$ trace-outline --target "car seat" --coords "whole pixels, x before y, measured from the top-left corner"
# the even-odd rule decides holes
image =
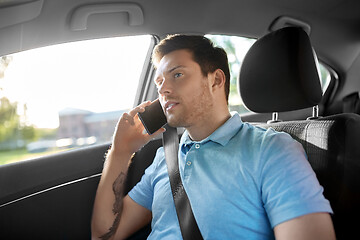
[[[342,101],[343,103],[343,112],[346,113],[355,113],[360,114],[360,105],[359,92],[354,92],[344,97]]]
[[[305,31],[296,27],[287,27],[270,33],[259,39],[250,49],[244,59],[239,76],[239,90],[244,103],[251,111],[262,113],[273,113],[297,110],[312,107],[317,107],[321,100],[322,96],[316,56],[311,45],[309,37]],[[329,200],[334,212],[332,216],[337,239],[347,239],[358,235],[357,227],[359,223],[358,217],[360,213],[360,149],[358,145],[360,141],[360,116],[352,113],[345,113],[326,117],[312,116],[311,120],[289,121],[281,121],[274,119],[268,123],[257,124],[258,126],[286,132],[302,144],[308,156],[309,161],[320,183],[324,188],[324,195]]]

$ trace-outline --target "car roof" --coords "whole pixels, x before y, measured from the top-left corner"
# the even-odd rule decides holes
[[[108,2],[88,0],[2,0],[0,4],[0,56],[28,49],[59,43],[101,37],[148,34],[152,34],[161,38],[171,33],[204,34],[225,34],[257,38],[262,36],[274,29],[295,24],[308,28],[312,44],[320,60],[325,64],[330,66],[340,75],[345,76],[360,54],[360,1],[354,0],[334,0],[322,1],[304,0],[300,1],[292,0],[186,0],[177,1],[159,0],[154,1],[142,0],[121,0]],[[120,4],[125,11],[120,10],[101,14],[95,11],[86,18],[85,28],[77,28],[78,14],[87,7],[93,7],[97,4],[113,4],[110,8],[115,9]],[[131,23],[134,14],[126,12],[126,8],[137,8],[133,11],[141,11],[135,18],[135,23]]]

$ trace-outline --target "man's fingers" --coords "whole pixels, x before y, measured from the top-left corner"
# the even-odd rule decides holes
[[[139,105],[133,109],[129,112],[129,115],[133,117],[139,112],[141,112],[145,111],[145,107],[151,104],[151,102],[149,101],[145,101],[147,102],[144,102]]]
[[[145,132],[150,138],[151,139],[155,138],[162,133],[166,131],[166,129],[162,127],[163,128],[161,128],[152,134],[150,135],[147,134],[147,132]]]
[[[125,121],[129,122],[130,125],[134,125],[134,121],[133,117],[128,114],[129,113],[124,113],[121,118],[120,121],[121,123],[121,121]]]
[[[130,125],[134,125],[135,124],[134,117],[136,117],[138,112],[142,112],[145,111],[145,107],[151,104],[151,102],[149,101],[142,103],[133,109],[128,113],[124,113],[121,118],[120,121],[125,121],[129,122]]]

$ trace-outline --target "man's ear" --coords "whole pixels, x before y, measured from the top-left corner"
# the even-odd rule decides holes
[[[224,87],[226,79],[224,72],[220,69],[216,69],[213,74],[214,77],[212,87],[220,88]]]

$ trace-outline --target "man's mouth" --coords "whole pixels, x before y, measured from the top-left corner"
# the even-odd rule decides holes
[[[165,106],[165,111],[168,112],[175,108],[178,104],[177,102],[170,102],[170,101],[166,103]]]

